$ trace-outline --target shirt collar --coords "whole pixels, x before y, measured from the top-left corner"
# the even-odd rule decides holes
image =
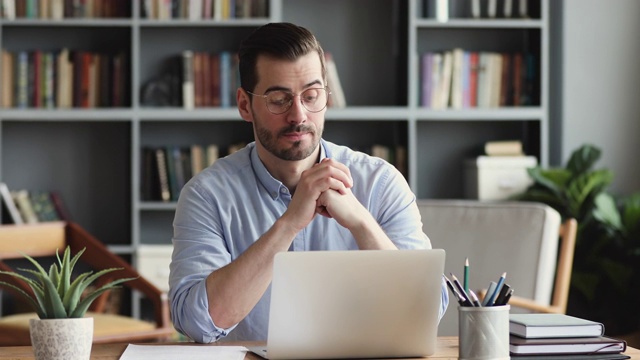
[[[257,148],[254,141],[252,145],[250,157],[253,171],[258,180],[267,191],[273,200],[275,200],[280,196],[281,192],[288,193],[288,190],[283,183],[272,176],[259,158]],[[331,156],[324,140],[321,138],[320,145],[320,161]]]

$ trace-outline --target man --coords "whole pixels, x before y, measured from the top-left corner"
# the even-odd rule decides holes
[[[289,23],[274,23],[260,27],[244,40],[239,51],[241,86],[237,91],[237,105],[242,118],[253,125],[255,141],[243,149],[218,161],[193,178],[182,190],[176,210],[170,280],[171,315],[176,329],[198,342],[210,342],[225,338],[229,340],[266,340],[273,260],[276,253],[285,251],[430,248],[430,241],[424,233],[414,195],[402,175],[388,162],[321,140],[328,96],[323,50],[313,35],[304,28]],[[448,305],[448,294],[443,286],[441,316]]]

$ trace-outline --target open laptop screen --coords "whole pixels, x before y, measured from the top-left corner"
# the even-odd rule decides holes
[[[444,250],[398,250],[284,252],[277,254],[275,258],[271,297],[267,352],[270,359],[298,358],[302,359],[321,358],[396,357],[427,356],[433,354],[435,349],[445,255]]]

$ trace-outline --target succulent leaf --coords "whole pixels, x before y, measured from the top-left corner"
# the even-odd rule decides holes
[[[100,277],[108,273],[122,269],[118,268],[103,269],[95,273],[90,271],[79,275],[75,280],[71,281],[73,269],[86,249],[81,250],[72,257],[68,246],[62,257],[56,252],[56,262],[50,267],[48,272],[34,259],[24,253],[23,256],[33,264],[36,269],[18,269],[34,276],[28,277],[15,272],[0,271],[0,273],[18,278],[26,282],[31,288],[34,294],[32,295],[13,285],[0,281],[0,285],[15,289],[21,296],[25,297],[36,311],[41,319],[83,317],[92,302],[103,293],[126,281],[134,280],[136,278],[125,278],[112,280],[98,289],[91,292],[82,300],[82,294],[88,286]]]

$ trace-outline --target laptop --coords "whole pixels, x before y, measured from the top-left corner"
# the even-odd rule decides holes
[[[277,254],[275,258],[272,284],[267,347],[249,347],[249,350],[267,359],[302,359],[420,357],[432,355],[435,351],[445,256],[445,251],[441,249],[425,250],[310,251],[306,252],[285,252]]]

